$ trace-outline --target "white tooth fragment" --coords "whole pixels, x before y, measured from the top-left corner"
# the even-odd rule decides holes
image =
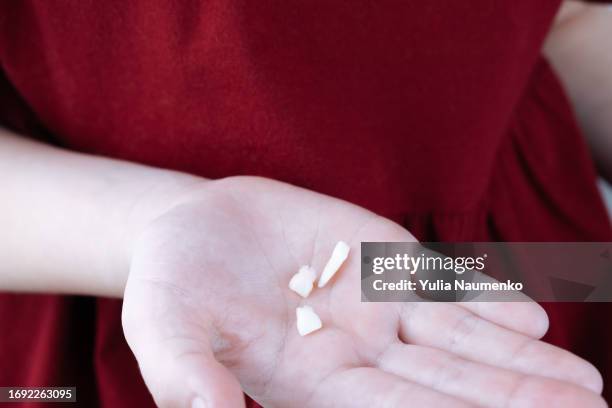
[[[316,273],[314,269],[307,265],[303,265],[299,270],[291,279],[289,283],[289,288],[304,298],[308,297],[313,288],[314,281],[316,280]]]
[[[306,305],[304,306],[296,308],[297,328],[298,331],[301,336],[305,336],[321,328],[322,324],[321,320],[315,312],[312,307]]]
[[[320,288],[324,286],[335,274],[339,269],[348,256],[350,249],[349,245],[343,241],[339,241],[336,245],[334,249],[330,258],[325,266],[318,282],[318,287]]]
[[[302,273],[304,274],[313,282],[317,279],[317,274],[314,268],[308,265],[304,265],[302,266],[301,266],[298,272],[298,273]]]

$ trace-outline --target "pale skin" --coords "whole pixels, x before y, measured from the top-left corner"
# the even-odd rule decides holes
[[[610,40],[612,36],[612,5],[587,4],[576,1],[567,1],[563,6],[555,21],[555,25],[546,42],[544,52],[551,62],[559,75],[573,104],[578,120],[590,146],[593,157],[603,178],[612,183],[612,47]]]
[[[326,288],[314,290],[306,303],[286,286],[301,264],[311,264],[320,272],[336,241],[344,240],[356,249],[360,241],[411,241],[415,238],[401,226],[346,202],[272,180],[250,177],[235,177],[213,181],[185,174],[66,151],[0,132],[0,183],[5,199],[0,201],[0,290],[124,297],[123,330],[156,403],[162,407],[244,407],[242,390],[267,407],[422,407],[525,407],[556,406],[604,407],[601,377],[591,364],[570,353],[537,340],[548,330],[547,316],[536,303],[428,303],[368,304],[359,302],[359,259],[352,255]],[[324,328],[302,339],[296,331],[295,307],[305,303],[313,306],[323,321]]]

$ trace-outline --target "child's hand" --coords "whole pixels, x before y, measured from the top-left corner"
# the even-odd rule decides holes
[[[347,203],[278,182],[255,178],[241,177],[212,182],[149,225],[136,243],[124,299],[123,321],[126,337],[137,358],[147,385],[161,407],[188,407],[199,396],[208,408],[243,406],[242,388],[265,407],[454,407],[473,406],[514,407],[533,406],[602,407],[606,405],[597,394],[601,389],[601,377],[591,365],[567,352],[536,340],[546,329],[548,319],[536,303],[476,304],[408,303],[360,303],[359,241],[407,241],[415,238],[396,224]],[[287,288],[289,280],[302,264],[311,264],[319,273],[338,240],[349,242],[353,251],[338,274],[323,289],[315,289],[305,301]],[[323,329],[301,338],[296,330],[295,307],[301,304],[311,305],[323,320]]]

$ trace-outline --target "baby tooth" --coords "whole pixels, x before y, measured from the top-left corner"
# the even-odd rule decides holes
[[[316,279],[316,271],[311,266],[307,265],[302,265],[304,266],[301,266],[298,272],[298,273],[302,273],[313,283]]]
[[[322,327],[322,323],[319,317],[311,307],[306,305],[304,306],[296,308],[297,328],[298,331],[301,336],[304,336],[317,330]]]
[[[289,283],[289,288],[304,298],[305,298],[309,295],[313,288],[313,284],[316,279],[316,273],[312,267],[306,265],[301,267],[299,271],[292,277]]]
[[[335,274],[347,258],[350,250],[350,247],[344,241],[339,241],[336,245],[334,249],[330,258],[325,266],[318,282],[318,287],[320,288],[324,286]]]

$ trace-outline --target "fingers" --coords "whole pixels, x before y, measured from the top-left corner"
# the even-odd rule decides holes
[[[520,292],[507,292],[483,291],[468,302],[458,302],[453,304],[464,308],[477,315],[498,325],[518,332],[534,338],[541,338],[547,332],[549,323],[547,314],[541,306],[524,294]],[[480,272],[476,272],[472,279],[481,282],[498,282],[493,278]]]
[[[575,383],[599,393],[602,388],[602,377],[591,364],[564,350],[504,328],[481,318],[462,308],[439,303],[405,303],[400,308],[400,338],[407,343],[431,347],[447,351],[463,358],[528,374],[539,375]]]
[[[454,397],[403,379],[397,376],[372,367],[357,367],[337,371],[325,378],[315,389],[314,393],[305,401],[296,406],[321,408],[334,407],[368,408],[373,407],[430,407],[465,408],[475,406]]]
[[[569,383],[543,377],[524,374],[466,360],[444,351],[426,347],[403,344],[399,342],[388,347],[378,360],[378,367],[385,371],[419,384],[481,406],[502,408],[509,407],[540,407],[544,406],[565,407],[606,407],[605,403],[600,396],[581,387]]]
[[[517,302],[487,302],[471,301],[467,302],[454,303],[454,305],[460,306],[473,313],[500,326],[507,328],[537,339],[542,338],[547,331],[549,324],[548,316],[544,310],[540,305],[533,301]]]
[[[455,306],[464,308],[477,315],[498,325],[535,338],[541,338],[548,329],[548,316],[542,307],[522,292],[516,291],[504,291],[487,290],[469,294],[470,301],[462,301],[468,298],[467,294],[458,294],[462,296],[455,303],[444,303],[449,307]],[[468,279],[475,283],[499,283],[496,279],[483,273],[476,271]]]

